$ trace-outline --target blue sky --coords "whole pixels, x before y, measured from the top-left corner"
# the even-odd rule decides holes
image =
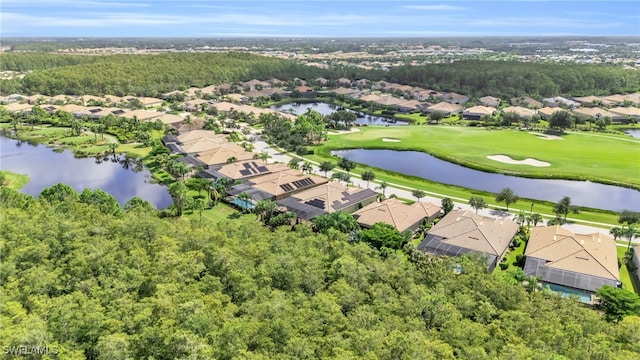
[[[0,35],[5,37],[20,36],[121,37],[406,37],[564,35],[640,35],[640,0],[623,1],[544,1],[437,1],[371,0],[367,1],[313,0],[279,1],[204,0],[0,0]]]

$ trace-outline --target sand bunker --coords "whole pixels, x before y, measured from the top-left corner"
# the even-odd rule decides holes
[[[385,142],[401,142],[401,140],[397,139],[387,138],[383,138],[382,141]]]
[[[515,160],[508,156],[504,155],[491,155],[486,158],[496,161],[509,164],[526,165],[537,167],[546,167],[550,166],[550,163],[545,162],[530,158],[523,160]]]
[[[540,138],[546,140],[564,140],[564,138],[560,137],[560,136],[544,134],[542,133],[536,133],[532,132],[530,133],[536,135]]]

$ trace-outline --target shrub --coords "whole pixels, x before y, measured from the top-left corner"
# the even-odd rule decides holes
[[[499,265],[501,270],[506,270],[509,266],[509,264],[505,263],[500,263]]]
[[[517,248],[518,247],[521,245],[521,240],[519,238],[515,238],[513,241],[513,246]]]

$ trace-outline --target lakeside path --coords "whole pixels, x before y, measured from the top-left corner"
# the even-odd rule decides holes
[[[308,162],[312,164],[314,173],[323,176],[324,172],[320,171],[317,162],[298,156],[293,156],[281,149],[273,147],[267,143],[251,127],[252,135],[257,140],[253,142],[256,152],[267,152],[271,157],[271,162],[278,162],[286,164],[294,157]],[[581,233],[585,234],[597,232],[601,232],[607,235],[610,229],[619,225],[617,224],[610,224],[583,220],[567,217],[571,223],[562,225],[562,227],[575,233]],[[419,201],[428,201],[440,206],[442,197],[450,197],[454,202],[455,209],[476,211],[467,203],[468,199],[453,197],[448,195],[425,191],[427,195]],[[402,185],[387,182],[388,185],[385,191],[387,196],[393,194],[402,199],[414,199],[412,192],[413,189]],[[479,215],[494,217],[513,217],[517,215],[513,213],[504,211],[502,205],[488,204],[487,208],[478,211]],[[367,188],[367,182],[358,177],[356,174],[350,173],[351,177],[351,182],[355,185],[363,188]],[[369,187],[374,190],[379,191],[380,181],[371,181]],[[547,219],[555,218],[555,214],[547,214],[541,213],[540,215]],[[335,171],[345,172],[336,168],[335,170],[326,173],[329,178]],[[636,238],[634,242],[639,243],[640,239]],[[359,129],[353,129],[349,132],[355,132]],[[329,135],[337,135],[333,133]]]

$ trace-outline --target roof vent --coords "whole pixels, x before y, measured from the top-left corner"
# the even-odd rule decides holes
[[[458,217],[457,219],[456,217],[456,222],[460,220],[460,217]]]
[[[555,241],[557,240],[557,236],[555,234],[553,237],[554,242]]]
[[[584,240],[581,240],[580,243],[582,245],[584,245]]]

